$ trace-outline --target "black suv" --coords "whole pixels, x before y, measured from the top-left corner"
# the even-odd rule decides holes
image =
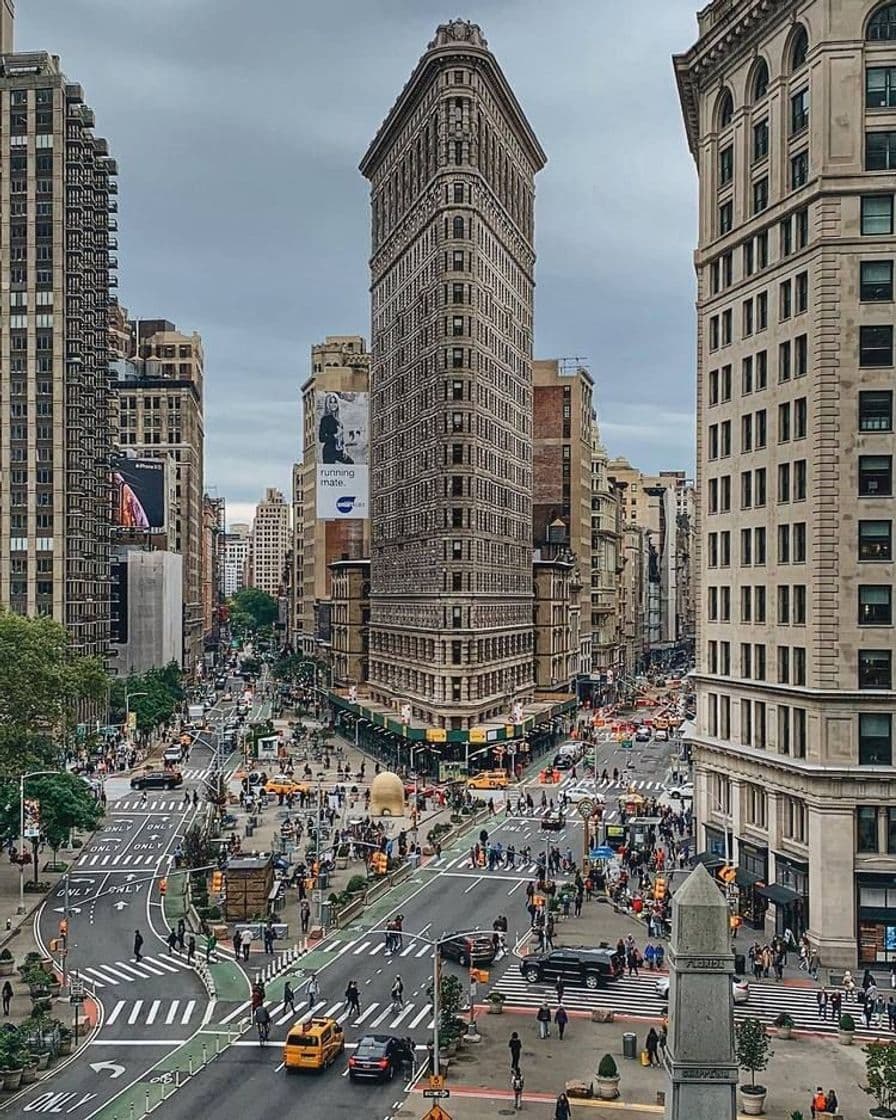
[[[395,1073],[400,1073],[403,1066],[412,1067],[414,1056],[409,1050],[405,1041],[397,1037],[381,1034],[363,1036],[356,1045],[355,1053],[349,1058],[348,1067],[350,1081],[369,1077],[380,1081],[391,1080]]]
[[[152,789],[164,789],[171,790],[184,784],[182,774],[176,770],[171,769],[163,771],[147,771],[134,775],[130,781],[130,787],[135,790]]]
[[[459,934],[454,935],[448,934],[445,940],[441,941],[439,947],[442,957],[456,961],[463,966],[491,963],[495,956],[495,948],[492,938],[485,934]]]
[[[611,948],[564,948],[554,950],[547,954],[526,956],[520,963],[520,970],[527,983],[554,982],[561,978],[565,984],[584,986],[592,991],[623,974],[623,965]]]

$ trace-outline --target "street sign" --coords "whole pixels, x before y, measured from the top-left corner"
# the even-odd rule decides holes
[[[452,1120],[452,1117],[443,1109],[438,1105],[433,1105],[421,1120]]]
[[[591,798],[584,798],[577,804],[577,810],[580,816],[584,819],[588,819],[594,813],[595,803]]]
[[[444,1075],[435,1075],[431,1074],[428,1080],[430,1089],[437,1089],[444,1088],[445,1084],[445,1079]]]
[[[424,1089],[422,1093],[423,1097],[428,1099],[437,1098],[450,1098],[450,1090],[446,1088],[442,1088],[440,1089]]]

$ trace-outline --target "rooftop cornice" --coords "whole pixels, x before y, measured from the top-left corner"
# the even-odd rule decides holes
[[[673,56],[673,63],[690,151],[696,162],[699,142],[699,92],[709,84],[732,55],[749,44],[761,29],[776,19],[782,19],[788,10],[795,10],[796,0],[717,0],[699,14],[701,23],[712,21],[707,29],[687,52]],[[713,9],[717,9],[717,14],[713,17]]]

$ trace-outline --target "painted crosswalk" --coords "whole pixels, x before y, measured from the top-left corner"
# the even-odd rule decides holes
[[[179,798],[172,799],[166,798],[148,798],[145,803],[140,797],[135,798],[129,797],[111,803],[110,808],[113,813],[122,812],[172,812],[187,808],[185,799],[182,794]]]
[[[118,986],[124,983],[139,981],[179,973],[185,970],[192,971],[192,967],[183,956],[172,954],[154,957],[143,956],[139,962],[132,959],[128,961],[118,960],[101,965],[85,966],[80,969],[80,975],[85,981],[98,989]]]
[[[89,867],[96,868],[129,867],[127,868],[151,870],[156,865],[149,861],[149,856],[144,852],[133,852],[114,855],[106,853],[93,854],[88,848],[78,861],[78,871]]]
[[[624,977],[595,991],[566,985],[562,1001],[568,1010],[588,1011],[603,1009],[646,1018],[658,1018],[668,1002],[656,994],[657,973],[642,972],[639,977]],[[750,987],[748,1002],[734,1006],[735,1018],[754,1017],[769,1025],[781,1012],[788,1012],[795,1021],[795,1029],[830,1034],[836,1033],[837,1026],[832,1017],[826,1020],[819,1017],[815,989],[791,986],[753,983]],[[555,1007],[556,996],[553,984],[528,983],[513,964],[492,987],[504,995],[508,1006],[536,1008],[546,999]],[[845,1005],[842,1010],[850,1011],[856,1023],[857,1033],[877,1036],[881,1031],[875,1027],[866,1031],[859,1004]]]
[[[335,1018],[345,1026],[359,1027],[366,1031],[375,1029],[392,1030],[401,1027],[404,1032],[417,1029],[432,1030],[434,1023],[431,1003],[406,1002],[399,1008],[390,1001],[373,1001],[361,1007],[360,1014],[350,1017],[346,1014],[347,1006],[343,1000],[332,1002],[324,999],[312,1004],[297,999],[294,1007],[287,1008],[283,1002],[264,1001],[276,1028],[313,1015]],[[220,1021],[221,1025],[240,1021],[251,1016],[251,1001],[246,1001],[230,1011]]]
[[[204,1015],[209,1002],[192,999],[143,999],[131,1000],[119,999],[113,1004],[109,1003],[108,1011],[103,1020],[103,1027],[110,1027],[116,1024],[132,1026],[136,1025],[155,1026],[189,1025],[194,1020]]]

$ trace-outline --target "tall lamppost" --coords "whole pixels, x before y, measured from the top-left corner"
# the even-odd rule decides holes
[[[126,683],[125,688],[125,717],[126,715],[125,725],[128,732],[130,732],[130,715],[131,713],[130,702],[132,698],[145,697],[149,694],[145,691],[129,692],[128,688]],[[135,722],[135,730],[136,728],[136,720]]]
[[[19,784],[20,804],[20,868],[19,901],[17,913],[24,914],[25,910],[24,901],[24,865],[25,821],[25,810],[24,787],[26,779],[37,776],[59,774],[58,770],[43,769],[20,774]]]

